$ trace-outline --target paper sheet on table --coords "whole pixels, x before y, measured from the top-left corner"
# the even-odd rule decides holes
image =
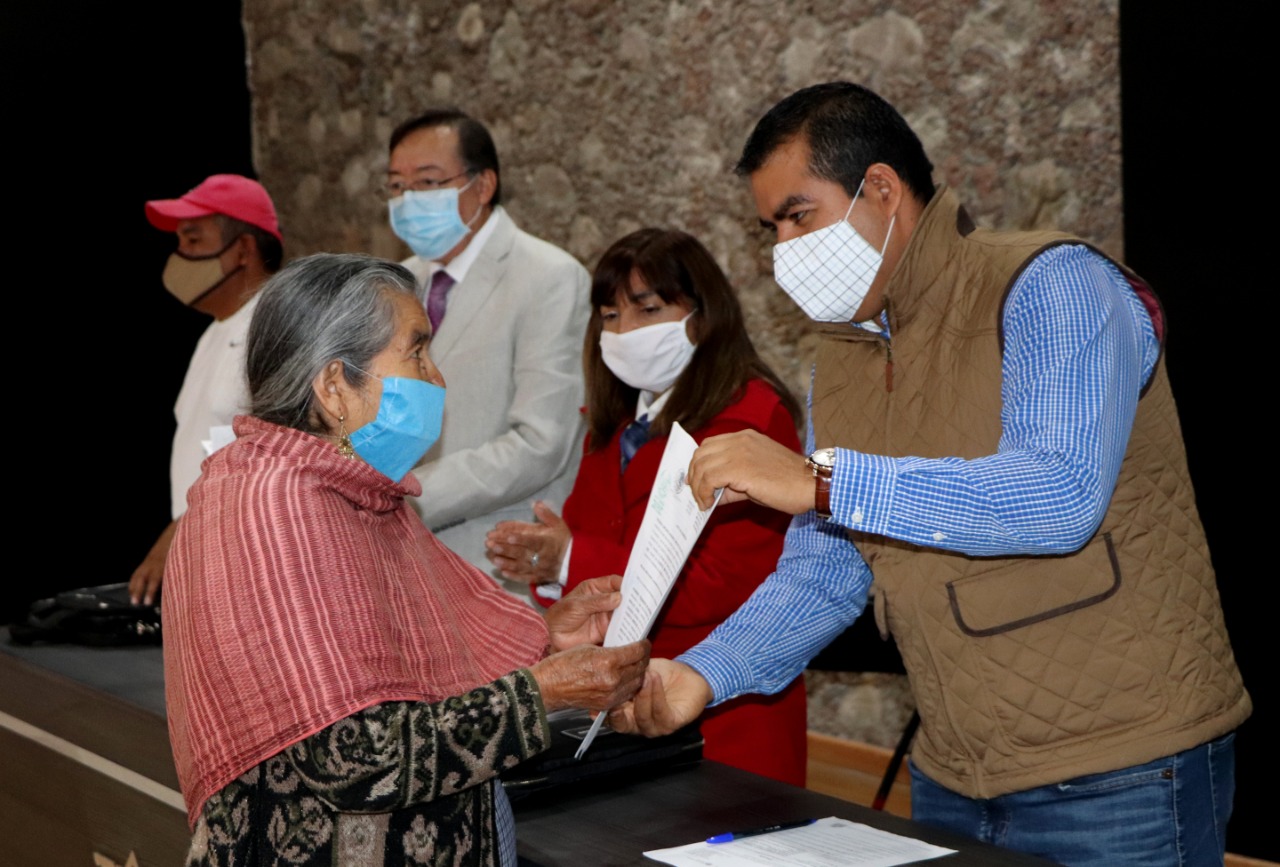
[[[937,858],[955,851],[835,817],[828,817],[808,826],[756,836],[721,844],[696,843],[684,846],[645,852],[645,857],[678,867],[777,867],[780,863],[793,867],[892,867]]]
[[[612,615],[604,642],[605,647],[627,644],[646,637],[676,580],[691,550],[719,500],[719,491],[715,502],[705,511],[700,509],[685,479],[688,467],[698,443],[677,423],[673,423],[651,492],[645,513],[626,566],[622,588],[622,602]],[[600,713],[575,755],[581,757],[593,741],[605,717]]]

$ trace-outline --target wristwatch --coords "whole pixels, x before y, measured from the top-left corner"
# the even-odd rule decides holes
[[[815,480],[815,509],[819,516],[826,518],[831,518],[830,495],[831,483],[836,453],[834,448],[823,448],[814,451],[806,459],[806,465],[812,470]]]

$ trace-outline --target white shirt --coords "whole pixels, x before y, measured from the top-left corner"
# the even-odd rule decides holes
[[[257,294],[226,320],[212,322],[201,336],[192,355],[182,387],[174,407],[177,424],[171,454],[170,472],[172,517],[176,519],[186,512],[186,492],[199,476],[203,459],[229,440],[229,427],[234,416],[246,412],[248,400],[245,372],[245,344],[248,328],[258,299]]]
[[[660,413],[669,399],[673,389],[669,388],[655,397],[652,392],[644,391],[639,392],[635,417],[639,419],[646,416],[650,422]]]
[[[462,282],[470,268],[476,260],[485,244],[493,233],[497,222],[492,211],[479,229],[474,232],[470,241],[458,255],[445,266],[433,260],[429,261],[430,270],[422,285],[429,288],[436,272],[443,270],[454,280],[454,286]],[[448,296],[446,296],[446,310],[447,312]]]

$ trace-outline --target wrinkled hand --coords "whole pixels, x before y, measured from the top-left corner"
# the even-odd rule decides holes
[[[510,580],[535,584],[557,583],[564,554],[572,536],[567,525],[556,512],[539,500],[532,506],[537,523],[510,521],[499,522],[486,536],[486,555],[504,577]]]
[[[758,431],[746,430],[707,438],[696,450],[689,465],[687,480],[701,509],[712,506],[716,489],[725,488],[721,502],[725,504],[748,499],[759,504],[795,515],[814,508],[815,484],[813,473],[805,463],[805,458]]]
[[[607,648],[584,645],[546,657],[530,668],[541,690],[546,711],[570,708],[604,711],[630,699],[641,686],[649,656],[650,642],[644,640],[627,645]]]
[[[632,701],[609,712],[608,723],[614,730],[626,733],[640,733],[650,738],[671,733],[697,719],[714,697],[708,682],[689,665],[671,660],[659,658],[651,661],[643,686]]]
[[[600,644],[604,639],[612,611],[621,604],[622,575],[613,575],[586,580],[581,583],[544,613],[550,635],[552,650],[556,652],[584,644]]]
[[[134,604],[145,604],[150,605],[154,603],[156,594],[162,583],[167,556],[178,523],[174,520],[162,532],[142,562],[134,571],[129,582],[130,601]]]

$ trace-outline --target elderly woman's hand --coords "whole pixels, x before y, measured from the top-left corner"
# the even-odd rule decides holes
[[[581,583],[563,598],[548,609],[544,614],[550,635],[552,652],[557,652],[584,644],[601,644],[606,634],[611,614],[621,603],[622,575],[612,575],[587,580]]]
[[[578,708],[603,711],[627,701],[638,691],[644,680],[650,646],[646,639],[632,644],[607,648],[584,645],[546,657],[531,667],[530,671],[538,683],[546,710],[551,711],[566,708]]]
[[[510,580],[536,584],[549,584],[558,582],[562,561],[572,535],[567,525],[556,512],[539,500],[532,506],[537,523],[510,521],[499,522],[486,536],[486,555],[504,577]]]

